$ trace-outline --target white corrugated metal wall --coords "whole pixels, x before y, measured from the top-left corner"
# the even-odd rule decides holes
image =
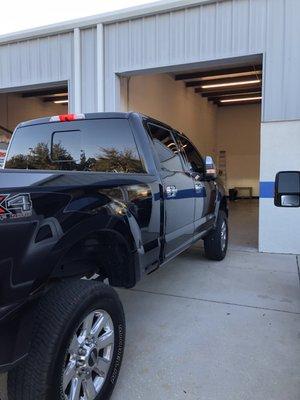
[[[71,32],[26,40],[21,40],[17,42],[0,45],[0,91],[11,91],[28,86],[32,87],[36,85],[51,84],[62,82],[68,82],[69,86],[70,100],[70,109],[74,110],[75,82],[74,76],[75,72],[74,37],[73,30]],[[96,49],[96,27],[94,28],[80,30],[80,64],[79,68],[80,78],[80,109],[86,112],[96,110],[97,100],[96,86],[97,76]]]
[[[118,83],[115,78],[116,73],[122,74],[126,72],[171,66],[196,63],[225,58],[240,57],[253,54],[264,54],[264,88],[263,121],[300,119],[300,82],[298,78],[300,67],[299,39],[300,35],[300,0],[227,0],[210,4],[206,4],[181,10],[114,23],[105,26],[105,108],[111,110],[119,106],[119,97]]]
[[[10,43],[0,46],[0,91],[12,91],[25,86],[30,86],[61,82],[68,82],[71,98],[70,105],[73,107],[73,48],[73,31],[67,33]]]
[[[116,109],[120,104],[118,83],[115,78],[115,74],[133,71],[204,62],[212,60],[256,54],[264,54],[264,88],[263,121],[291,120],[300,118],[300,81],[298,77],[300,66],[299,38],[300,34],[300,0],[223,0],[217,2],[123,21],[104,25],[105,99],[105,109],[110,110]],[[68,80],[70,82],[71,108],[74,104],[74,49],[73,30],[69,32],[15,42],[0,44],[0,90],[29,85]],[[96,23],[93,27],[81,29],[80,34],[81,38],[80,73],[81,78],[80,93],[80,105],[83,111],[97,110],[97,65],[97,42]]]
[[[9,89],[16,87],[27,85],[38,84],[44,82],[63,81],[71,78],[72,66],[73,37],[72,33],[67,33],[63,34],[29,40],[21,41],[0,46],[0,89],[8,88]]]

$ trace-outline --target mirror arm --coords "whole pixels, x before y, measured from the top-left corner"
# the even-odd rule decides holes
[[[206,179],[205,174],[204,172],[198,172],[190,171],[186,171],[186,174],[191,177],[198,180],[204,180]]]
[[[216,177],[215,177],[208,175],[204,174],[204,180],[208,182],[212,181],[218,178]]]

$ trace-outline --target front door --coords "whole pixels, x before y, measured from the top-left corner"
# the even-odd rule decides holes
[[[184,171],[183,163],[178,148],[171,131],[165,127],[156,124],[148,122],[148,129],[153,141],[154,149],[160,164],[160,173],[162,181],[164,194],[164,199],[165,219],[164,223],[165,227],[165,241],[164,254],[166,258],[171,258],[181,251],[191,243],[193,239],[194,229],[194,197],[195,193],[194,188],[193,178]]]
[[[211,226],[213,222],[215,205],[216,192],[215,183],[212,181],[207,181],[205,178],[205,167],[204,162],[200,154],[195,147],[185,136],[180,134],[177,131],[176,135],[176,139],[179,145],[180,151],[185,161],[188,170],[193,177],[195,192],[195,235],[200,234]]]

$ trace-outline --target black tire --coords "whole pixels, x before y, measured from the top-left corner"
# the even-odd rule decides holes
[[[30,350],[27,358],[8,374],[8,400],[65,400],[63,385],[63,373],[68,359],[66,359],[71,341],[80,328],[80,324],[85,318],[96,310],[102,310],[110,317],[109,321],[114,333],[109,349],[113,349],[110,364],[100,390],[94,400],[104,400],[109,399],[115,386],[121,365],[125,341],[125,319],[122,305],[116,292],[108,286],[99,282],[84,280],[71,280],[55,284],[40,300],[35,311],[35,321]],[[102,335],[107,332],[101,328]],[[99,315],[105,314],[95,314],[95,318]],[[78,345],[79,340],[75,343]]]
[[[219,261],[223,260],[226,256],[228,244],[228,222],[226,213],[222,210],[219,210],[216,226],[214,230],[207,235],[204,239],[205,257],[212,260]],[[226,238],[225,245],[222,239],[222,227],[225,223],[226,231]]]

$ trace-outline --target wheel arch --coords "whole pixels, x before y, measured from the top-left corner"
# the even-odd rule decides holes
[[[99,229],[101,230],[91,231],[77,240],[73,241],[63,253],[56,264],[52,272],[50,280],[76,276],[85,276],[89,277],[95,274],[99,274],[102,279],[108,278],[110,285],[120,287],[133,287],[138,279],[138,269],[136,265],[135,249],[133,243],[129,241],[129,236],[114,229]]]
[[[47,276],[46,281],[55,280],[70,277],[92,277],[95,273],[100,275],[103,279],[108,278],[110,285],[120,287],[132,287],[140,277],[141,272],[139,259],[137,255],[141,241],[141,232],[136,220],[130,213],[112,212],[108,214],[100,213],[96,215],[85,215],[79,223],[72,222],[72,227],[60,237],[51,251],[49,263],[51,266]]]

